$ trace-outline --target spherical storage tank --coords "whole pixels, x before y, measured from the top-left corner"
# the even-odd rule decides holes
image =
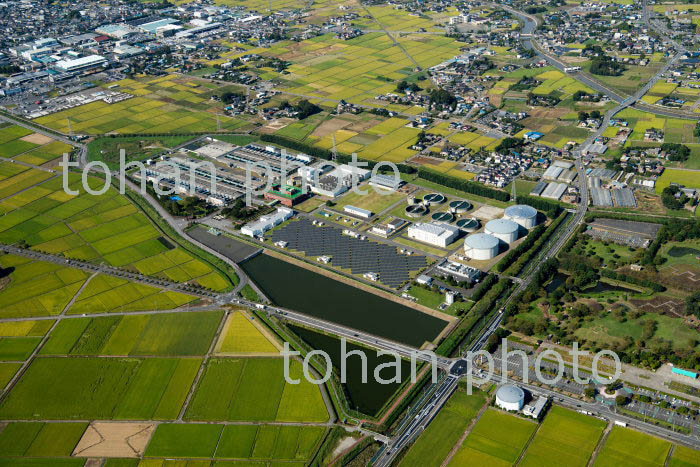
[[[486,223],[485,230],[486,234],[491,234],[509,244],[516,240],[518,237],[518,233],[519,225],[511,220],[505,219],[495,219]]]
[[[516,411],[521,410],[524,404],[525,393],[520,387],[513,385],[507,384],[500,387],[496,393],[496,405],[499,407],[509,411]]]
[[[498,254],[499,248],[499,239],[490,234],[478,233],[469,236],[465,239],[464,246],[465,254],[469,257],[476,260],[486,260],[494,258]]]
[[[504,219],[510,220],[515,222],[527,229],[530,229],[536,225],[537,221],[537,210],[530,206],[526,205],[514,205],[505,209]]]

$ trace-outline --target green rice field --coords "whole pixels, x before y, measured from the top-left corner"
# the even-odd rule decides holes
[[[525,467],[547,465],[567,467],[586,466],[601,437],[606,425],[605,421],[557,406],[553,406],[550,410],[530,444],[520,464]]]
[[[10,422],[0,433],[0,456],[5,457],[65,457],[70,456],[88,424],[84,422],[68,423],[20,422]]]
[[[470,464],[496,466],[509,466],[515,463],[538,425],[534,422],[493,409],[488,409],[482,416],[472,430],[449,464],[451,466],[456,466]]]
[[[320,389],[303,378],[301,364],[293,360],[290,369],[290,377],[301,378],[300,384],[293,385],[286,382],[283,376],[284,360],[280,358],[217,358],[209,361],[202,379],[184,417],[189,420],[220,421],[252,420],[257,421],[303,421],[326,422],[329,416],[321,395]]]
[[[154,434],[145,455],[147,457],[192,458],[206,458],[269,461],[293,461],[303,463],[310,461],[326,431],[326,427],[318,426],[245,425],[233,425],[199,424],[195,425],[171,424],[160,424]]]
[[[171,420],[177,417],[201,362],[201,358],[82,358],[42,357],[34,360],[10,393],[0,404],[0,415],[2,419],[76,420],[94,419]]]
[[[100,355],[129,356],[150,355],[177,356],[198,356],[206,353],[223,316],[223,312],[213,311],[167,314],[115,316],[88,318],[65,319],[60,322],[41,351],[41,355]]]
[[[411,466],[439,465],[447,456],[451,450],[465,432],[471,421],[486,402],[486,393],[475,389],[472,395],[467,395],[465,390],[460,389],[450,398],[446,405],[418,439],[401,461],[400,466],[404,467]]]
[[[627,428],[615,426],[612,430],[597,457],[594,465],[597,467],[628,466],[648,467],[665,465],[666,459],[671,446],[670,442]]]
[[[178,282],[195,282],[202,286],[215,290],[224,290],[231,286],[229,282],[209,265],[173,243],[160,232],[143,213],[112,186],[103,195],[92,195],[82,190],[79,174],[70,174],[68,189],[81,191],[77,196],[64,192],[61,178],[53,177],[48,173],[29,169],[0,181],[0,196],[10,196],[0,202],[0,212],[4,214],[0,220],[0,242],[11,244],[23,242],[34,249],[75,259],[98,262],[103,261],[113,266],[123,267],[148,275],[152,275]],[[150,295],[147,289],[131,286],[132,292],[115,302],[94,304],[99,308],[127,305],[132,298],[137,308],[159,303],[144,301]],[[161,298],[163,307],[177,306],[191,300],[187,297],[165,293]],[[102,182],[95,179],[88,179],[94,189],[102,187]],[[113,288],[121,285],[113,282]]]

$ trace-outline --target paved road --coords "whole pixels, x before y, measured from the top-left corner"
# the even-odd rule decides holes
[[[633,105],[637,106],[642,110],[658,115],[691,119],[700,119],[700,115],[648,104],[638,100],[658,81],[663,73],[671,66],[677,62],[686,49],[668,37],[663,37],[673,43],[678,51],[650,81],[633,96],[626,97],[584,72],[569,73],[569,76],[573,77],[595,90],[606,95],[611,99],[621,104],[625,104],[623,108]],[[497,5],[519,18],[524,23],[521,32],[523,46],[534,51],[551,65],[562,71],[571,65],[565,63],[542,49],[536,41],[536,28],[539,23],[539,19],[533,16],[504,5]],[[647,18],[647,22],[651,28],[655,27]],[[661,31],[657,32],[663,35]]]

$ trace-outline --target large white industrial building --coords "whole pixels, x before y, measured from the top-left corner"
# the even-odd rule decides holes
[[[344,164],[324,175],[320,176],[317,183],[311,186],[311,191],[317,194],[334,198],[345,192],[353,187],[353,178],[356,186],[362,181],[367,179],[371,175],[371,171],[350,165]]]
[[[507,219],[494,219],[486,223],[485,228],[485,233],[492,235],[509,244],[517,240],[518,236],[519,225],[517,223]]]
[[[407,231],[408,237],[420,241],[444,248],[455,240],[459,234],[459,228],[443,223],[417,223],[408,227]]]
[[[499,249],[499,239],[489,234],[481,233],[477,233],[469,236],[465,239],[464,248],[465,253],[469,258],[477,260],[488,260],[493,258],[498,255]]]
[[[537,223],[537,210],[530,206],[526,205],[516,205],[505,208],[504,219],[511,220],[526,229],[532,229]]]
[[[53,65],[53,67],[59,70],[67,72],[80,71],[105,65],[107,61],[103,56],[97,55],[89,55],[89,56],[73,59],[56,61]]]
[[[496,393],[496,398],[495,402],[496,406],[508,411],[518,411],[522,409],[524,404],[525,394],[523,390],[519,387],[511,384],[507,384],[500,387]]]
[[[258,220],[250,223],[241,228],[241,233],[248,236],[253,237],[261,236],[266,232],[276,226],[289,219],[293,216],[294,212],[293,210],[285,207],[279,207],[276,212],[271,214],[260,217]]]

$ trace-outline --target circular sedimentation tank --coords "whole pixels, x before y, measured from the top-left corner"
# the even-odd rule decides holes
[[[507,219],[495,219],[486,223],[485,228],[485,233],[490,234],[500,239],[509,244],[515,241],[518,237],[519,224]]]
[[[456,200],[449,203],[449,207],[457,213],[463,213],[468,211],[473,208],[470,202],[460,200]]]
[[[416,218],[421,217],[426,214],[427,214],[428,210],[427,208],[419,204],[409,205],[405,210],[406,214],[411,217]]]
[[[449,223],[453,221],[455,216],[448,212],[438,212],[431,215],[432,221],[436,221]]]
[[[469,236],[465,239],[464,246],[465,254],[472,259],[481,260],[486,260],[494,258],[499,253],[499,239],[493,235],[482,233],[477,233]]]
[[[478,220],[474,218],[469,218],[467,219],[461,219],[457,221],[456,225],[461,229],[468,233],[474,232],[479,229],[480,224]]]
[[[439,204],[445,202],[446,200],[445,196],[439,193],[430,193],[426,195],[425,195],[423,199],[429,203],[432,204]]]
[[[507,384],[500,387],[496,393],[496,404],[497,406],[509,411],[514,411],[521,410],[524,404],[525,394],[523,390],[519,387],[514,385]]]
[[[504,219],[510,220],[518,224],[527,229],[533,228],[537,222],[537,210],[529,205],[514,205],[505,209],[504,215]]]

